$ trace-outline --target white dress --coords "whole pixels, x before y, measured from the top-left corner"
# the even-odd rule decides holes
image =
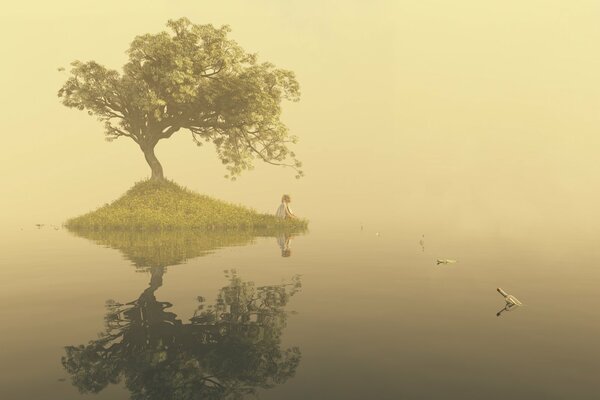
[[[277,210],[275,216],[281,218],[286,218],[288,214],[292,214],[288,204],[284,202],[283,201]]]

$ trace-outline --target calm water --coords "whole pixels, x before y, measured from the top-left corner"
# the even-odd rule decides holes
[[[0,352],[0,399],[231,399],[257,396],[268,399],[597,399],[599,394],[600,346],[598,249],[590,238],[550,232],[524,233],[518,238],[491,234],[473,235],[378,226],[323,226],[313,223],[310,233],[294,237],[254,237],[249,234],[196,235],[192,234],[135,235],[121,234],[79,237],[63,229],[26,227],[5,231],[8,238],[0,255],[0,309],[2,346]],[[525,305],[499,314],[505,303],[495,288],[500,287],[519,298]],[[457,259],[457,264],[437,265],[436,258]]]

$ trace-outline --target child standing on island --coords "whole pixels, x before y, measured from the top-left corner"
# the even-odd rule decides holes
[[[276,216],[283,219],[293,219],[297,218],[292,212],[289,206],[289,204],[291,201],[290,195],[284,194],[282,197],[282,202],[278,209],[277,208]]]

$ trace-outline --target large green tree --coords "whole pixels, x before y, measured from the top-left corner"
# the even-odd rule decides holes
[[[139,145],[151,169],[153,179],[164,179],[163,168],[155,154],[155,147],[160,140],[169,138],[177,132],[188,131],[196,144],[211,142],[215,145],[218,156],[229,171],[227,176],[233,178],[246,169],[251,169],[253,160],[258,159],[270,164],[288,166],[295,169],[298,177],[302,175],[301,164],[287,145],[297,140],[280,121],[282,99],[295,101],[299,100],[299,87],[293,72],[276,68],[272,63],[258,63],[256,55],[246,52],[234,41],[226,37],[230,30],[229,26],[195,25],[185,18],[167,21],[170,31],[138,36],[133,40],[128,51],[129,61],[124,65],[122,73],[105,67],[94,61],[74,61],[68,78],[58,93],[65,106],[87,111],[105,123],[105,132],[109,141],[122,137],[130,138]]]

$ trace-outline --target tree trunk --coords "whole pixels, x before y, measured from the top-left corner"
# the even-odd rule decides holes
[[[146,160],[151,169],[152,173],[151,179],[156,180],[163,180],[164,178],[162,165],[161,165],[154,152],[154,146],[149,146],[145,147],[141,147],[143,152]]]
[[[165,267],[152,267],[151,270],[151,279],[149,284],[152,289],[153,293],[155,291],[162,286],[163,282],[163,276],[165,272]]]

